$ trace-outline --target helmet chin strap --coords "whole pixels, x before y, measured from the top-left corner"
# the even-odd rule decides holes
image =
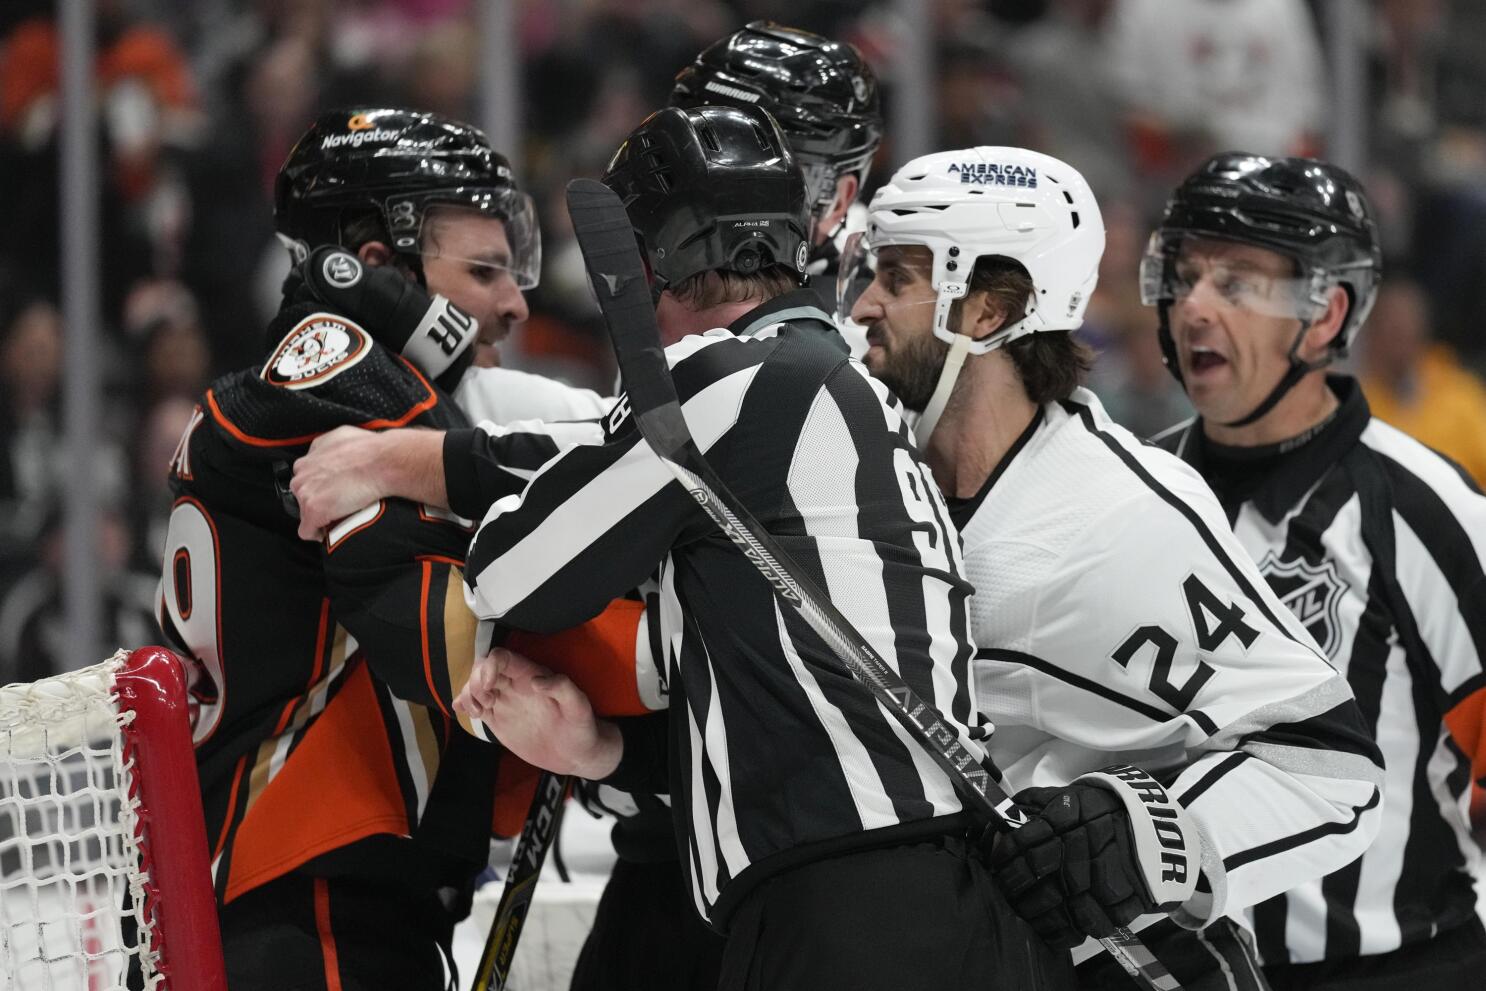
[[[967,335],[955,334],[948,329],[949,314],[954,302],[967,294],[968,288],[965,282],[944,282],[939,286],[933,318],[932,332],[939,339],[949,339],[951,346],[940,373],[936,386],[915,427],[915,439],[918,447],[923,450],[943,413],[973,341]]]
[[[965,358],[974,342],[967,335],[957,334],[948,352],[934,391],[915,427],[915,441],[920,450],[924,449],[944,411],[964,363]]]
[[[1269,413],[1303,377],[1313,371],[1327,367],[1333,359],[1329,356],[1316,362],[1305,362],[1299,358],[1298,352],[1305,334],[1311,325],[1311,320],[1302,319],[1300,328],[1288,352],[1289,367],[1286,372],[1264,400],[1252,411],[1242,418],[1222,424],[1227,427],[1242,427],[1253,423]]]
[[[1299,358],[1298,353],[1304,337],[1313,321],[1302,317],[1299,329],[1287,354],[1289,366],[1286,372],[1267,396],[1255,409],[1241,418],[1220,424],[1226,427],[1240,427],[1252,424],[1269,413],[1305,375],[1331,365],[1334,355],[1314,362],[1305,362]],[[1159,319],[1158,338],[1167,369],[1185,390],[1185,382],[1180,369],[1177,352],[1168,317],[1171,301],[1162,301],[1158,306]]]
[[[951,344],[935,388],[916,425],[914,432],[916,444],[921,450],[925,448],[945,409],[962,369],[967,354],[987,354],[1010,341],[1033,331],[1027,317],[979,339],[951,331],[949,327],[949,315],[954,302],[967,294],[967,283],[946,281],[940,285],[934,313],[933,334]],[[1029,313],[1036,300],[1029,299],[1027,306]]]

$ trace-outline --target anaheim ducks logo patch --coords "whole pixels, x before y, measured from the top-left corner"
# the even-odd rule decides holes
[[[1328,559],[1314,565],[1302,558],[1282,562],[1272,549],[1259,564],[1259,569],[1277,596],[1314,638],[1328,657],[1333,659],[1340,642],[1339,606],[1348,586],[1340,576],[1334,562]]]
[[[329,313],[314,313],[302,320],[283,340],[263,368],[262,378],[272,384],[291,389],[308,388],[325,381],[361,361],[370,350],[370,339],[364,331],[353,323]]]

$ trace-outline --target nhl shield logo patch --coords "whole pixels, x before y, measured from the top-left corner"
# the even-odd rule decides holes
[[[316,313],[305,318],[283,339],[264,367],[261,377],[271,384],[291,389],[304,389],[324,381],[361,361],[370,350],[370,339],[362,329],[353,323],[328,313]]]
[[[1338,573],[1334,562],[1326,559],[1316,565],[1300,558],[1282,562],[1272,549],[1259,564],[1259,569],[1282,602],[1314,638],[1329,658],[1334,658],[1340,639],[1339,606],[1348,586]]]

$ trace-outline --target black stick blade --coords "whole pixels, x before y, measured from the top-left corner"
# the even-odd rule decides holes
[[[624,390],[635,416],[649,420],[666,449],[676,450],[686,440],[665,426],[681,416],[679,403],[661,344],[648,282],[633,228],[618,195],[598,181],[581,178],[570,181],[566,189],[567,203],[573,227],[621,369]]]

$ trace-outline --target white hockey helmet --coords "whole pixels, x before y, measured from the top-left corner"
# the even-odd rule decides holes
[[[867,229],[846,246],[838,284],[839,312],[844,316],[866,282],[856,276],[878,247],[916,243],[932,250],[931,286],[938,292],[932,332],[943,341],[954,344],[957,336],[947,323],[951,302],[964,296],[977,258],[998,255],[1021,263],[1035,287],[1022,319],[981,340],[960,345],[973,354],[984,354],[1027,334],[1045,331],[1069,331],[1079,327],[1095,284],[1106,237],[1101,212],[1085,179],[1073,167],[1048,155],[1015,147],[983,146],[922,156],[901,167],[871,199]]]

